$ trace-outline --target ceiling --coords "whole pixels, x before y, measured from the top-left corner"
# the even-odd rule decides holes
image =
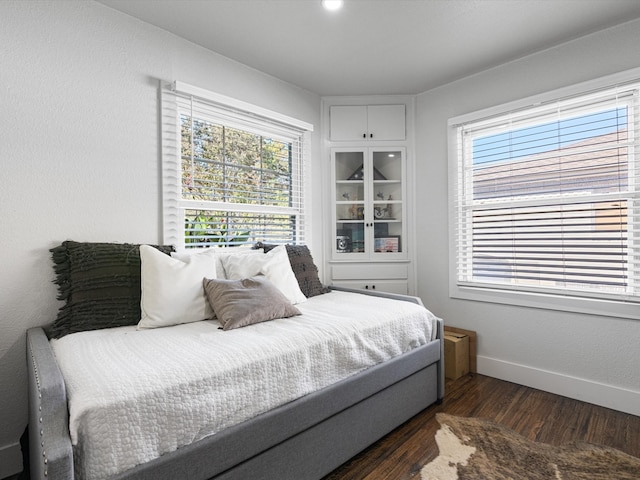
[[[640,0],[345,0],[344,8],[337,12],[324,11],[319,0],[97,0],[103,4],[154,25],[225,56],[319,95],[416,94],[614,25],[640,18]]]

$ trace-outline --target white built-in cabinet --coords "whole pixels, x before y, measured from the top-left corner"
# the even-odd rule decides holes
[[[339,98],[331,100],[325,109],[325,122],[329,168],[324,170],[329,189],[329,250],[326,272],[330,277],[327,283],[332,285],[405,294],[415,294],[413,260],[412,230],[409,225],[412,209],[412,190],[407,182],[408,172],[412,171],[409,124],[406,115],[411,102],[387,104],[346,105]]]
[[[344,105],[335,105],[330,107],[330,141],[404,141],[406,138],[405,105],[358,105],[354,106]]]

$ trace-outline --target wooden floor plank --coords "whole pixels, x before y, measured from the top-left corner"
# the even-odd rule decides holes
[[[627,414],[534,389],[476,374],[471,374],[454,381],[447,381],[443,403],[428,408],[327,476],[322,480],[398,480],[417,479],[422,466],[435,458],[439,454],[434,438],[439,426],[434,416],[438,411],[455,415],[480,417],[492,419],[532,440],[558,445],[573,442],[588,442],[609,446],[640,458],[640,417]]]

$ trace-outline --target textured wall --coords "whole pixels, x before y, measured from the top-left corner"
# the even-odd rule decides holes
[[[0,210],[2,221],[0,234],[2,272],[0,284],[0,479],[22,468],[18,441],[27,423],[25,330],[54,320],[58,306],[49,249],[67,238],[80,241],[159,242],[161,238],[157,80],[180,80],[319,125],[320,105],[319,97],[220,56],[97,3],[82,1],[0,1],[0,133]],[[320,205],[320,189],[313,190],[314,205]],[[319,142],[315,133],[312,155],[317,156]],[[319,162],[315,162],[311,173],[320,178]],[[316,229],[320,230],[320,214],[312,216]],[[321,261],[321,247],[312,248]]]

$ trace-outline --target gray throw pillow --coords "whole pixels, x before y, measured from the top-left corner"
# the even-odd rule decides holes
[[[239,280],[213,279],[203,279],[203,286],[208,300],[224,330],[228,330],[279,318],[284,318],[302,314],[280,291],[277,287],[264,276],[257,276]]]

